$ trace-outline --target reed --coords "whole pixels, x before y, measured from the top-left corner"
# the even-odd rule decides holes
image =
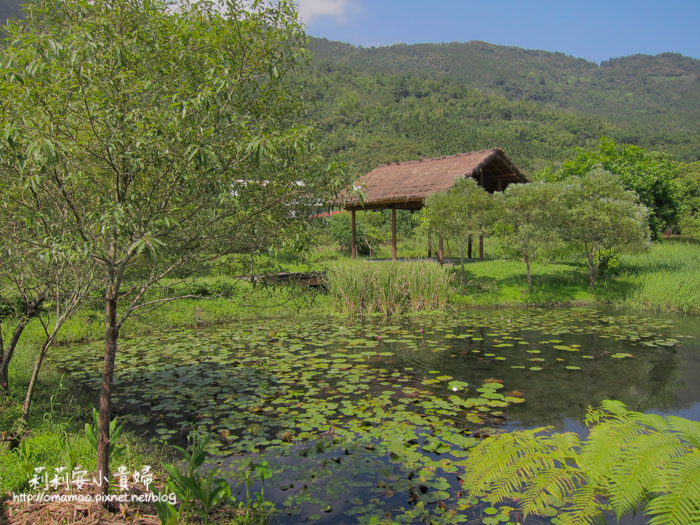
[[[332,264],[326,273],[329,292],[335,303],[336,310],[351,315],[369,315],[376,314],[387,317],[410,313],[445,309],[449,293],[449,274],[447,269],[435,263],[414,261],[404,262],[389,262],[346,261]]]

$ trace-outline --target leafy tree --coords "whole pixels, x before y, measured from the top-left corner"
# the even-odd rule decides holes
[[[491,224],[490,213],[492,206],[492,198],[472,177],[459,179],[454,186],[446,192],[433,194],[426,199],[424,208],[421,212],[428,231],[454,240],[457,244],[460,255],[460,283],[463,287],[466,279],[464,264],[465,249],[470,237],[488,233]]]
[[[651,524],[678,524],[697,523],[700,519],[700,423],[674,416],[666,417],[629,411],[620,401],[604,401],[600,410],[590,410],[585,421],[591,430],[584,441],[573,433],[552,433],[549,427],[504,434],[484,441],[470,451],[464,480],[471,497],[484,497],[492,503],[515,499],[525,515],[557,512],[559,522],[574,524],[594,523],[603,520],[605,511],[612,511],[619,517],[633,513],[642,504]]]
[[[356,242],[358,254],[372,256],[373,251],[386,241],[387,237],[382,228],[383,219],[381,213],[370,211],[358,211],[356,214]],[[331,236],[340,246],[345,252],[350,253],[352,249],[351,217],[349,212],[343,212],[332,216],[329,220],[329,225]]]
[[[654,239],[666,229],[674,226],[680,206],[680,196],[673,180],[677,170],[676,164],[664,155],[656,153],[648,153],[638,146],[615,143],[612,139],[602,137],[597,151],[579,150],[578,155],[572,160],[565,162],[559,170],[545,173],[544,177],[549,180],[564,180],[574,176],[583,176],[596,167],[601,167],[611,173],[617,175],[625,188],[636,192],[641,203],[649,209],[649,226]]]
[[[292,3],[284,0],[271,5],[230,0],[216,6],[208,2],[182,3],[175,11],[159,0],[35,0],[25,20],[10,25],[8,46],[0,53],[0,92],[9,96],[1,124],[0,179],[12,189],[20,219],[30,224],[46,223],[47,236],[35,242],[45,253],[54,250],[87,254],[100,269],[105,309],[105,358],[100,396],[97,465],[99,475],[109,479],[109,429],[114,368],[120,329],[133,312],[171,300],[147,296],[148,288],[172,273],[231,252],[247,251],[252,229],[258,227],[269,241],[284,236],[288,226],[298,224],[306,214],[291,212],[326,195],[337,182],[337,170],[323,167],[311,143],[311,130],[298,125],[303,102],[287,80],[288,73],[304,62],[306,38]]]
[[[641,249],[647,246],[649,234],[647,207],[639,204],[637,194],[625,189],[617,176],[599,168],[595,168],[584,176],[569,179],[564,189],[563,201],[566,207],[566,213],[562,226],[563,236],[565,240],[578,248],[585,255],[588,266],[590,287],[595,288],[597,271],[605,260],[605,252]]]
[[[679,175],[676,180],[679,186],[680,198],[680,212],[679,227],[682,234],[688,237],[700,240],[700,161],[695,163],[683,164],[679,165]]]
[[[7,229],[0,232],[5,242],[0,243],[0,298],[2,302],[0,306],[0,395],[7,393],[10,389],[9,376],[9,367],[18,344],[25,329],[31,320],[39,315],[42,305],[47,298],[45,286],[38,285],[29,278],[27,274],[28,269],[6,243]],[[8,341],[4,341],[2,334],[3,322],[12,319],[14,326],[11,337]]]
[[[531,263],[542,250],[560,241],[560,233],[564,210],[561,199],[563,187],[559,184],[546,182],[537,182],[526,184],[510,184],[503,193],[496,194],[497,200],[496,208],[498,212],[498,232],[505,245],[519,254],[526,264],[528,289],[531,294],[533,289],[531,273]]]

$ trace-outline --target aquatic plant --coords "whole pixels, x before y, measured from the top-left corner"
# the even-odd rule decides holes
[[[335,301],[337,309],[350,315],[379,314],[388,317],[410,312],[442,310],[446,307],[449,290],[449,274],[445,268],[431,262],[372,262],[360,261],[339,263],[331,266],[326,273],[329,291]]]
[[[697,523],[700,519],[700,423],[674,416],[667,417],[630,411],[621,402],[607,400],[596,410],[590,410],[585,421],[591,427],[588,437],[582,441],[575,433],[553,433],[549,427],[514,432],[486,440],[473,448],[466,462],[465,484],[471,497],[483,497],[492,503],[516,500],[525,515],[558,513],[563,523],[592,523],[602,520],[606,511],[613,511],[617,517],[634,512],[642,505],[651,525]]]
[[[211,511],[220,504],[236,504],[231,494],[231,487],[225,479],[217,477],[220,473],[219,467],[211,469],[205,477],[199,471],[207,457],[206,447],[211,439],[210,435],[199,438],[195,432],[188,436],[189,445],[187,449],[176,446],[172,447],[178,451],[185,466],[185,472],[171,464],[165,463],[161,464],[169,476],[166,489],[177,496],[181,504],[177,508],[166,500],[155,502],[161,524],[166,525],[187,522],[188,513],[193,507],[205,524],[209,523]],[[246,477],[247,502],[238,502],[238,507],[250,521],[257,521],[256,517],[265,522],[264,516],[271,512],[273,505],[264,501],[264,481],[272,475],[267,461],[259,464],[252,464],[249,472],[254,472],[262,479],[263,487],[256,495],[256,502],[251,505],[249,494],[249,483],[251,476]]]

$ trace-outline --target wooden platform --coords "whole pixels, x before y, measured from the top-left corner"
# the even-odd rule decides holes
[[[318,272],[281,272],[279,273],[261,274],[250,276],[237,276],[239,279],[269,284],[280,283],[285,283],[296,284],[302,286],[326,288],[325,275]]]

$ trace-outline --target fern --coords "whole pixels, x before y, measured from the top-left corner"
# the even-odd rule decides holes
[[[585,422],[591,427],[588,438],[582,443],[574,433],[552,433],[551,427],[515,432],[486,440],[473,449],[466,465],[465,484],[471,496],[484,498],[492,503],[515,499],[524,514],[542,514],[553,506],[558,509],[560,522],[579,525],[604,521],[604,510],[612,510],[618,517],[635,511],[643,505],[653,524],[700,524],[700,423],[677,417],[666,417],[629,411],[623,403],[616,401],[604,401],[600,409],[589,411]]]
[[[651,516],[650,525],[670,524],[685,525],[693,523],[700,523],[700,453],[696,450],[691,454],[681,457],[673,462],[673,468],[666,473],[669,484],[669,491],[658,496],[649,502],[645,508],[645,513]]]

